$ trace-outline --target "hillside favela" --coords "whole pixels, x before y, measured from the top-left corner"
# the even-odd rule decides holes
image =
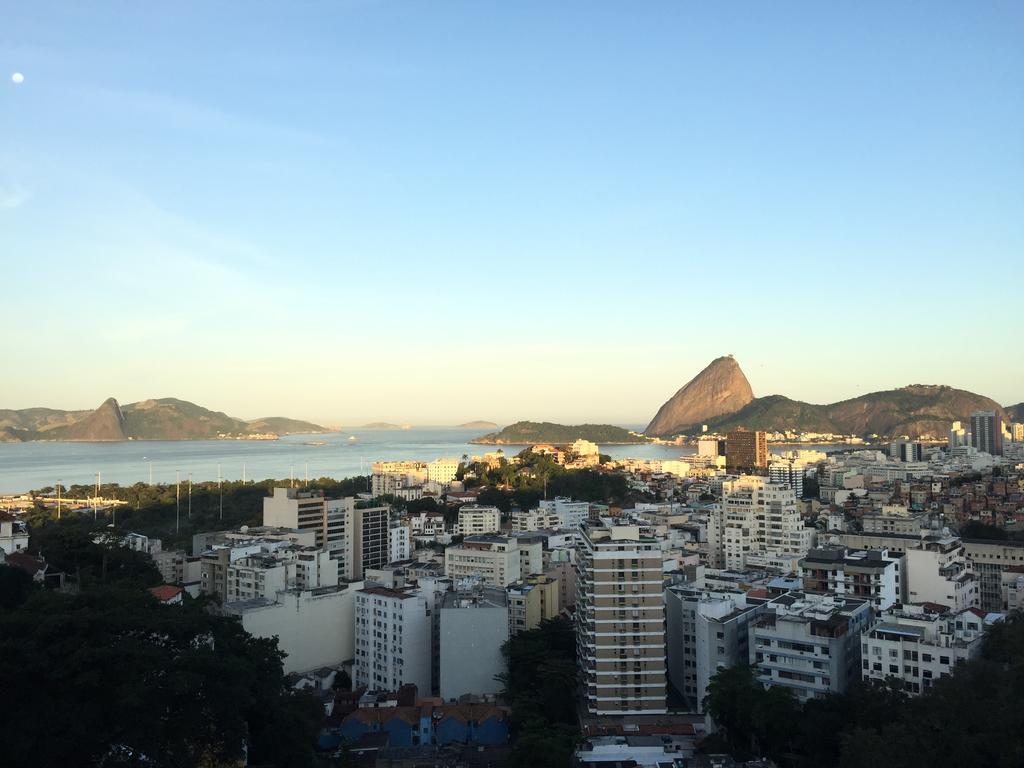
[[[0,31],[0,261],[4,282],[0,369],[0,766],[111,768],[1014,768],[1024,765],[1024,329],[1015,282],[1024,252],[1024,7],[1007,3],[406,3],[33,3],[9,8]]]

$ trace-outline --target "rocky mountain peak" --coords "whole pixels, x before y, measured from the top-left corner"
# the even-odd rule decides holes
[[[645,431],[649,436],[667,436],[679,433],[690,427],[704,422],[714,417],[738,411],[753,400],[754,396],[749,383],[736,360],[731,355],[717,358],[672,396],[659,410]]]

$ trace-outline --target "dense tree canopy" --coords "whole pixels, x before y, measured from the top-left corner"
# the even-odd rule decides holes
[[[168,607],[128,583],[98,586],[75,595],[38,591],[16,610],[0,613],[0,720],[5,726],[3,765],[12,767],[50,765],[109,765],[190,766],[239,760],[247,747],[251,765],[304,766],[313,764],[312,746],[322,710],[315,699],[287,691],[276,641],[252,638],[234,619],[211,615],[196,604]]]
[[[535,508],[541,499],[563,496],[585,501],[621,503],[636,498],[630,491],[625,477],[621,474],[588,469],[566,469],[548,456],[524,449],[518,456],[518,465],[501,458],[497,467],[491,467],[482,462],[465,465],[461,468],[468,487],[487,486],[478,497],[478,503],[497,506],[507,513],[514,506],[524,509]]]
[[[503,696],[512,708],[512,723],[515,739],[510,761],[511,768],[563,768],[571,763],[571,755],[579,736],[577,728],[576,711],[577,678],[575,636],[571,622],[563,617],[542,622],[538,628],[521,633],[507,642],[503,648],[508,671],[500,677],[504,688]]]

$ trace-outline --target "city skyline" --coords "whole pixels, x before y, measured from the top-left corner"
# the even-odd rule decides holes
[[[0,383],[0,407],[94,408],[110,395],[124,402],[172,395],[245,418],[276,414],[327,422],[382,419],[422,424],[525,419],[639,424],[714,357],[732,352],[744,366],[754,390],[822,404],[918,382],[948,384],[1010,404],[1023,400],[1024,360],[1013,353],[1014,318],[985,324],[1001,306],[999,286],[1024,251],[1023,139],[1024,52],[1017,43],[1024,16],[1017,6],[861,4],[845,8],[803,3],[739,10],[656,4],[626,11],[608,5],[426,6],[358,2],[248,9],[181,3],[171,15],[140,8],[85,8],[59,3],[24,4],[8,12],[0,36],[0,254],[15,331],[0,335],[0,357],[16,375]],[[959,273],[973,267],[992,291],[974,291]]]

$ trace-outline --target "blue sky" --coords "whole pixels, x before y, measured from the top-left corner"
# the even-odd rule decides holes
[[[1008,2],[607,3],[367,2],[7,3],[0,31],[0,255],[5,320],[0,338],[0,407],[93,407],[110,394],[124,401],[174,394],[245,418],[277,413],[341,423],[373,418],[437,424],[474,418],[646,422],[662,401],[716,355],[734,353],[758,395],[777,393],[821,403],[911,383],[946,383],[987,394],[1006,404],[1024,399],[1019,276],[1024,234],[1024,5]]]

